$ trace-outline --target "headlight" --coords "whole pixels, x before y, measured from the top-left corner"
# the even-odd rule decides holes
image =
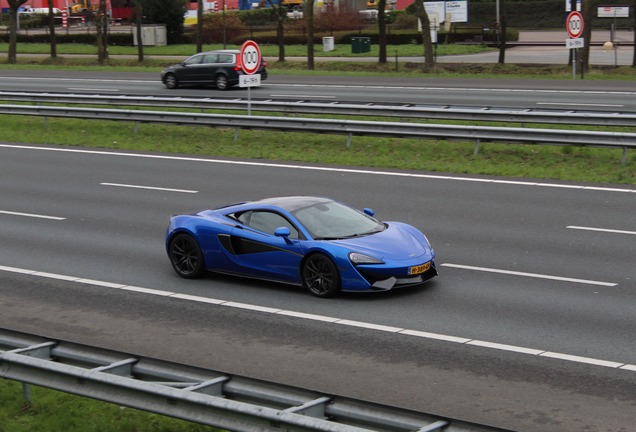
[[[349,253],[349,258],[351,262],[355,265],[362,264],[383,264],[383,261],[380,260],[376,258],[363,254],[354,252],[350,252],[352,253]]]

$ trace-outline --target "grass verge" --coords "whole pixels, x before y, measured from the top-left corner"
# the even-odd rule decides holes
[[[151,152],[188,154],[218,157],[289,161],[318,164],[333,164],[357,167],[443,172],[623,184],[636,184],[635,153],[629,151],[626,165],[621,164],[622,150],[581,147],[540,146],[517,144],[480,144],[479,154],[474,155],[475,143],[454,141],[367,137],[354,137],[349,147],[345,136],[262,131],[241,130],[234,142],[235,129],[213,129],[202,127],[150,124],[140,124],[136,133],[133,123],[84,120],[31,118],[14,116],[2,116],[0,131],[5,142],[45,144]]]
[[[316,57],[378,57],[380,48],[376,45],[371,45],[369,53],[352,53],[351,45],[334,45],[334,51],[324,51],[321,45],[314,45],[314,52]],[[190,44],[179,44],[163,46],[148,46],[143,49],[145,55],[158,56],[164,55],[171,56],[181,56],[186,57],[194,54],[196,47]],[[436,55],[447,55],[468,54],[492,51],[495,49],[484,45],[439,44]],[[423,47],[419,44],[403,44],[401,45],[387,45],[387,52],[388,56],[423,56]],[[59,55],[77,54],[90,55],[97,55],[97,50],[94,45],[86,44],[58,44],[56,48]],[[50,54],[50,44],[39,43],[19,43],[17,47],[18,54]],[[139,48],[132,46],[122,46],[110,45],[108,49],[110,55],[131,55],[136,56]],[[307,45],[285,45],[286,56],[295,57],[307,55]],[[260,48],[263,56],[278,57],[278,45],[260,44]],[[223,44],[203,44],[203,51],[211,50],[224,49]],[[0,52],[8,52],[9,43],[0,43]],[[240,49],[240,45],[227,45],[226,49]]]
[[[21,382],[0,379],[0,432],[131,432],[216,432],[218,429],[189,422],[90,399],[31,385],[31,405],[24,402]]]

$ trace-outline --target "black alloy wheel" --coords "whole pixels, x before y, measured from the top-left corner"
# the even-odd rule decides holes
[[[193,279],[202,276],[205,272],[204,258],[200,248],[195,239],[190,234],[179,234],[170,242],[169,249],[169,257],[172,265],[176,273],[180,276],[187,279]]]
[[[336,266],[330,258],[322,254],[314,254],[307,258],[302,268],[302,277],[304,286],[315,296],[323,298],[333,297],[340,292],[341,286],[340,275]]]
[[[164,83],[168,89],[175,89],[179,87],[178,81],[174,73],[168,73],[164,78]]]
[[[215,84],[216,84],[217,89],[222,90],[226,90],[229,88],[229,84],[227,76],[222,74],[220,74],[216,76]]]

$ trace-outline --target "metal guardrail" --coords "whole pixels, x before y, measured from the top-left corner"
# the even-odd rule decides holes
[[[228,374],[61,341],[56,341],[0,328],[0,378],[10,379],[199,423],[238,432],[262,432],[267,431],[314,432],[505,432],[502,429],[366,402]]]
[[[350,103],[328,102],[307,102],[303,100],[276,101],[268,100],[253,100],[249,102],[252,110],[263,112],[278,112],[290,114],[306,114],[390,117],[418,119],[432,119],[476,121],[531,123],[636,127],[636,113],[560,110],[517,109],[490,107],[470,107],[430,106],[406,104]],[[92,95],[82,94],[13,92],[0,92],[0,100],[19,102],[132,106],[196,109],[240,110],[247,111],[249,101],[242,99],[185,98],[177,97]]]

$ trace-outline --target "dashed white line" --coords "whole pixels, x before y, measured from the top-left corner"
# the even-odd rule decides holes
[[[115,89],[95,88],[77,88],[69,87],[68,90],[79,91],[84,91],[103,92],[118,92],[121,90]]]
[[[287,95],[279,94],[281,95],[273,94],[272,93],[271,97],[288,97],[292,98],[313,99],[335,99],[338,97],[336,96],[322,95],[318,96],[314,95],[305,95],[291,94]]]
[[[165,191],[171,192],[188,193],[193,194],[198,193],[198,191],[190,190],[178,189],[158,187],[147,186],[137,185],[126,184],[108,183],[104,182],[99,185],[127,188],[144,189],[148,190]]]
[[[484,272],[494,273],[518,276],[553,280],[558,281],[570,282],[584,284],[603,286],[612,287],[618,285],[617,283],[581,279],[534,273],[522,272],[499,269],[471,266],[448,263],[444,263],[440,266],[460,269]]]
[[[39,214],[23,213],[19,212],[7,211],[0,210],[0,213],[8,215],[25,217],[36,218],[52,220],[55,220],[59,221],[64,220],[67,218],[61,217],[51,216]]]
[[[636,235],[636,231],[618,230],[614,229],[598,228],[591,227],[577,226],[567,226],[566,228],[570,229],[581,230],[592,231],[609,233],[622,234],[632,235]]]
[[[597,107],[624,107],[624,105],[622,104],[607,104],[585,103],[573,103],[551,102],[544,102],[542,103],[540,102],[536,104],[539,105],[547,105],[570,106],[574,106]]]
[[[313,88],[333,88],[386,89],[417,91],[467,92],[468,91],[472,92],[505,93],[515,92],[516,93],[544,94],[575,94],[594,95],[598,94],[607,95],[631,95],[636,94],[634,91],[615,91],[593,90],[563,90],[541,89],[496,88],[481,88],[459,87],[443,87],[421,86],[391,86],[373,85],[315,84],[277,84],[268,82],[266,87],[283,87],[287,88],[294,87],[298,88],[302,87]]]
[[[312,314],[256,305],[177,293],[168,291],[140,287],[63,275],[5,266],[0,266],[0,271],[55,279],[139,293],[221,306],[237,308],[259,312],[348,326],[352,326],[370,330],[386,332],[403,335],[485,348],[513,352],[526,355],[550,358],[567,361],[636,372],[636,365],[619,362],[573,355],[543,350],[460,337],[390,326]]]

